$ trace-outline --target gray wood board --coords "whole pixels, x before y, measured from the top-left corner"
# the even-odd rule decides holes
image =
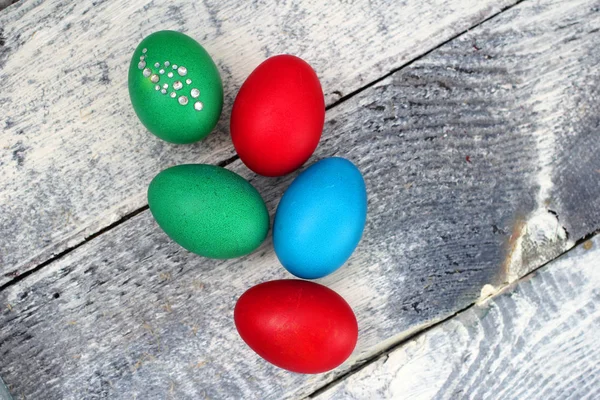
[[[0,10],[1,10],[15,3],[20,0],[0,0]]]
[[[291,374],[266,364],[244,345],[233,327],[232,309],[241,292],[259,282],[289,276],[277,262],[270,238],[253,255],[230,261],[207,260],[184,251],[161,232],[147,210],[0,292],[0,304],[6,304],[0,315],[0,373],[17,394],[54,399],[113,397],[118,398],[289,398],[307,395],[351,368],[419,330],[454,313],[535,268],[573,244],[562,226],[575,233],[580,228],[569,223],[573,212],[593,225],[599,205],[596,199],[580,193],[587,208],[575,208],[563,198],[555,177],[567,148],[556,146],[548,164],[543,139],[568,126],[573,136],[587,137],[597,133],[588,125],[573,126],[562,118],[566,105],[575,98],[584,98],[589,88],[582,84],[595,75],[598,13],[591,11],[595,2],[582,0],[569,2],[525,2],[473,30],[329,111],[323,139],[313,159],[336,155],[351,158],[364,173],[369,193],[369,217],[363,240],[348,264],[322,281],[347,298],[359,319],[360,333],[358,348],[349,362],[332,373],[313,376]],[[277,179],[255,177],[238,160],[228,167],[248,178],[260,190],[272,215],[279,197],[295,175]],[[579,165],[582,172],[576,178],[598,183],[599,174],[583,174],[598,165]],[[547,209],[547,196],[559,206],[560,220]],[[569,148],[574,159],[588,149]],[[589,33],[568,41],[578,29]],[[585,106],[597,111],[596,101]]]
[[[408,341],[314,398],[319,400],[400,399],[595,399],[600,398],[600,349],[598,345],[600,326],[600,237],[596,236],[496,296],[469,309]]]
[[[218,163],[235,155],[227,133],[230,108],[238,88],[252,69],[268,56],[279,53],[292,53],[306,59],[316,70],[322,82],[327,105],[391,71],[510,5],[517,0],[414,0],[399,2],[361,0],[324,3],[318,0],[298,2],[217,1],[189,2],[117,1],[32,1],[20,2],[0,12],[0,82],[0,125],[4,132],[0,140],[0,285],[40,264],[145,205],[147,184],[159,171],[169,166],[189,162]],[[132,51],[144,36],[162,28],[182,31],[199,40],[214,58],[222,75],[225,91],[224,112],[216,131],[201,143],[187,146],[170,145],[149,134],[137,119],[129,103],[126,80],[126,72]]]

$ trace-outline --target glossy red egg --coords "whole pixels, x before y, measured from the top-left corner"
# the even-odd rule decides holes
[[[324,98],[321,86],[315,71],[303,59],[290,55],[278,55],[270,58],[259,65],[246,80],[240,89],[233,106],[231,117],[230,128],[233,144],[240,158],[250,169],[259,174],[267,176],[281,176],[294,171],[307,161],[317,147],[323,129],[325,112]]]
[[[351,308],[343,298],[331,289],[313,282],[298,280],[277,280],[260,284],[249,289],[239,298],[234,311],[235,325],[241,337],[255,352],[268,361],[277,366],[293,372],[304,373],[322,373],[337,367],[349,357],[357,343],[358,329],[357,320]]]

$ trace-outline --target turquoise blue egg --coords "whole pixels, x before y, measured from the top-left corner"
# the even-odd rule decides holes
[[[324,159],[312,165],[298,176],[285,192],[278,206],[274,220],[273,237],[275,252],[283,266],[292,274],[302,279],[316,279],[326,276],[341,267],[353,253],[361,238],[365,226],[367,210],[367,196],[365,184],[361,173],[353,163],[343,158],[333,157]]]

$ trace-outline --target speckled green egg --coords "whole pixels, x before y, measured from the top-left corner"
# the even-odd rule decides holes
[[[171,238],[187,250],[206,257],[223,259],[237,257],[250,253],[258,247],[266,237],[269,227],[269,216],[264,202],[257,190],[247,181],[235,173],[217,166],[198,164],[190,164],[171,167],[159,173],[152,181],[148,190],[148,200],[150,211],[159,225]]]
[[[128,74],[128,87],[132,105],[137,115],[146,128],[155,135],[166,141],[180,144],[191,143],[201,140],[213,130],[219,119],[223,103],[223,91],[221,79],[217,67],[205,49],[193,39],[184,34],[174,31],[158,31],[143,39],[133,53]]]

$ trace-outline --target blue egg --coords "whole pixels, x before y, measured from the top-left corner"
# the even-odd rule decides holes
[[[284,267],[295,276],[306,279],[314,279],[324,277],[341,267],[351,255],[358,244],[365,226],[367,209],[367,197],[365,183],[360,172],[352,162],[342,158],[334,157],[324,159],[312,165],[298,176],[285,192],[278,206],[275,217],[273,231],[274,248],[277,256]]]

